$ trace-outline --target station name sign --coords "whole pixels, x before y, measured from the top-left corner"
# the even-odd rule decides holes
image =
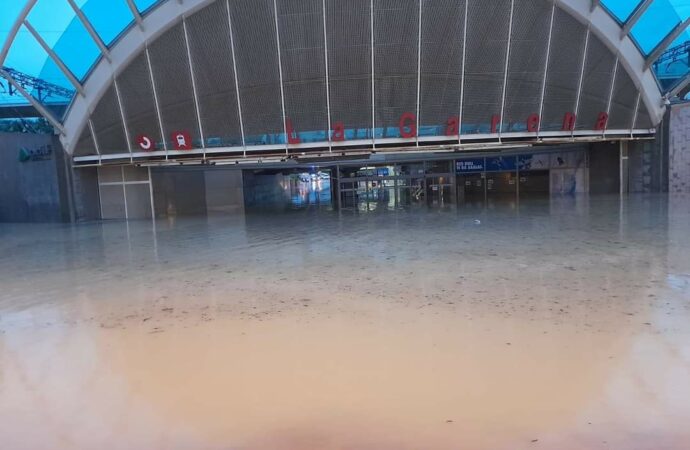
[[[53,152],[52,145],[48,144],[34,149],[29,149],[25,147],[20,148],[18,158],[19,162],[32,162],[50,160],[52,157]]]

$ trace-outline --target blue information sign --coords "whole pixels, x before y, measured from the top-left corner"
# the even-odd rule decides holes
[[[485,171],[485,158],[473,158],[475,159],[460,160],[456,162],[456,173],[460,173],[481,172]]]

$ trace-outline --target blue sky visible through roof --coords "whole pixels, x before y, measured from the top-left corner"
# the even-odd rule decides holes
[[[79,79],[83,79],[99,56],[99,50],[75,15],[66,0],[38,0],[28,19],[46,41]],[[690,17],[690,0],[655,0],[632,30],[633,37],[644,52],[649,53],[675,25]],[[59,85],[71,88],[70,83],[26,29],[22,27],[10,51],[4,65]],[[76,0],[77,5],[81,8],[105,43],[110,45],[134,20],[125,0]],[[11,26],[24,4],[24,0],[0,0],[0,44],[4,44]],[[637,4],[637,0],[603,0],[602,2],[612,15],[622,22],[631,14]],[[161,0],[134,0],[140,11],[145,12]],[[677,45],[690,39],[690,32],[686,31],[671,45]],[[0,103],[17,102],[18,98],[10,98],[0,90]]]

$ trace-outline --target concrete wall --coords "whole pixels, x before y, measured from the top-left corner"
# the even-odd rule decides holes
[[[0,222],[57,222],[70,220],[70,200],[68,187],[69,169],[65,167],[64,153],[58,139],[54,135],[11,133],[1,133],[0,138],[0,179],[2,183],[0,191]]]
[[[668,116],[669,136],[668,146],[669,174],[669,192],[674,193],[690,193],[690,103],[686,103],[672,106]]]

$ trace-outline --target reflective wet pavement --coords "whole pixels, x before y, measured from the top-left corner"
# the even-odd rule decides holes
[[[681,449],[688,448],[690,407],[690,197],[636,196],[621,201],[614,197],[541,199],[476,208],[332,213],[328,211],[167,220],[78,225],[0,225],[0,449],[18,449]]]

